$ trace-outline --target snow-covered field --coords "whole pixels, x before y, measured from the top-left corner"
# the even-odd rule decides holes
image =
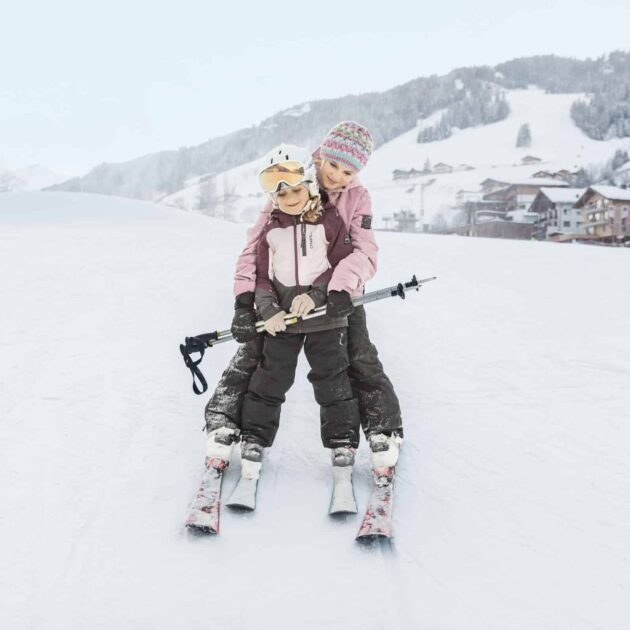
[[[407,279],[411,274],[440,276],[418,294],[369,306],[370,331],[402,402],[406,432],[396,492],[394,550],[365,552],[353,543],[360,516],[339,524],[326,518],[331,480],[327,453],[319,443],[318,412],[305,376],[305,360],[283,411],[282,426],[261,478],[257,512],[243,517],[224,510],[220,537],[192,539],[181,525],[202,473],[205,442],[201,429],[205,397],[194,396],[177,346],[184,336],[228,325],[231,313],[231,271],[247,227],[136,201],[76,194],[0,194],[0,484],[0,620],[10,630],[215,628],[497,630],[620,630],[628,627],[630,523],[628,392],[630,372],[630,252],[624,249],[389,233],[379,234],[381,266],[369,290]],[[212,384],[235,348],[227,344],[210,350],[201,367]],[[358,503],[364,507],[369,488],[366,448],[363,443],[356,471]],[[239,469],[236,461],[224,484],[229,493]]]

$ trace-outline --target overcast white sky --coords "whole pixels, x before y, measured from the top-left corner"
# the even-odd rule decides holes
[[[629,47],[630,4],[625,0],[524,0],[518,4],[495,0],[427,2],[390,0],[379,2],[324,0],[313,3],[239,0],[219,3],[188,0],[165,2],[154,0],[90,2],[71,0],[39,1],[13,0],[8,8],[3,2],[0,46],[3,74],[0,90],[0,166],[13,168],[38,163],[65,174],[81,174],[102,161],[122,161],[159,150],[194,144],[258,122],[281,109],[304,101],[387,89],[419,76],[444,73],[458,66],[499,63],[515,57],[548,53],[586,58]]]

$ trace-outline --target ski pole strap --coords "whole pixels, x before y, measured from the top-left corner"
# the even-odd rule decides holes
[[[186,367],[190,369],[193,380],[193,392],[198,395],[205,393],[208,388],[207,382],[198,366],[202,361],[206,347],[212,347],[212,341],[218,339],[218,333],[214,332],[200,335],[193,337],[186,337],[184,344],[180,344],[180,351],[183,357]],[[190,354],[195,352],[199,353],[199,359],[193,359]]]

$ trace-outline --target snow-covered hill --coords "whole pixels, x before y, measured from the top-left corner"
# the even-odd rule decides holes
[[[430,221],[434,214],[455,207],[458,190],[477,191],[483,180],[489,177],[513,181],[526,179],[539,170],[574,170],[609,160],[617,149],[630,149],[630,140],[617,138],[606,141],[591,140],[576,126],[570,116],[570,107],[581,94],[548,94],[539,89],[506,91],[511,112],[507,119],[498,123],[457,131],[449,139],[423,144],[417,143],[418,130],[437,121],[442,112],[438,112],[427,120],[419,122],[417,127],[378,148],[360,177],[373,196],[376,225],[383,225],[382,219],[402,209],[421,211],[421,186],[434,179],[433,183],[424,188],[425,221]],[[258,161],[254,161],[216,176],[215,198],[209,212],[237,220],[250,221],[264,202],[256,178]],[[450,174],[430,175],[409,180],[393,181],[392,172],[396,169],[422,169],[427,159],[434,165],[442,161],[457,170]],[[199,208],[200,182],[195,177],[185,189],[164,199],[164,203],[190,209]],[[532,144],[527,148],[515,148],[519,127],[527,122],[531,128]],[[541,164],[523,165],[522,160],[528,154],[542,159]],[[470,166],[472,170],[457,169],[463,165]]]
[[[13,192],[38,191],[55,184],[60,183],[68,179],[68,175],[61,175],[52,171],[45,167],[38,165],[31,165],[13,170],[4,169],[0,168],[0,190]]]
[[[505,630],[625,630],[630,570],[630,508],[627,406],[630,355],[628,251],[624,249],[390,233],[379,234],[380,270],[370,289],[408,278],[413,273],[440,277],[416,295],[368,306],[371,335],[400,396],[406,427],[395,505],[396,540],[393,554],[361,551],[353,542],[360,518],[332,523],[326,516],[330,487],[329,456],[319,443],[318,415],[303,360],[260,482],[259,509],[246,517],[224,511],[221,535],[210,539],[190,539],[181,524],[202,472],[205,439],[201,430],[205,397],[195,397],[177,347],[184,336],[228,325],[231,314],[231,271],[247,227],[131,200],[66,193],[1,194],[0,199],[0,349],[0,476],[2,503],[0,514],[0,620],[10,630],[211,628]],[[236,347],[225,344],[209,351],[202,366],[209,382],[215,382]],[[362,444],[356,470],[358,503],[364,506],[368,492],[367,448]],[[229,493],[239,472],[236,460],[224,484]]]
[[[517,181],[530,178],[537,171],[544,170],[553,172],[563,169],[574,171],[583,166],[604,162],[612,157],[616,149],[630,149],[630,140],[617,138],[606,141],[598,141],[588,138],[574,123],[570,114],[571,104],[581,95],[571,94],[548,94],[538,89],[507,91],[511,112],[506,120],[493,124],[459,131],[446,140],[422,144],[416,142],[417,128],[378,148],[361,177],[371,192],[375,206],[386,216],[404,207],[419,212],[421,185],[435,179],[424,191],[425,216],[428,221],[434,213],[454,207],[458,190],[474,191],[480,189],[480,183],[487,178]],[[471,166],[474,170],[458,170],[450,174],[430,175],[411,180],[392,182],[393,168],[421,170],[427,157],[433,165],[441,161],[456,168],[461,165]],[[516,139],[520,125],[529,123],[532,136],[531,147],[516,148]],[[528,155],[540,158],[542,163],[523,166],[522,159]]]

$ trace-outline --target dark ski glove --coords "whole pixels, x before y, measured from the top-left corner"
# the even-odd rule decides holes
[[[354,305],[348,292],[331,290],[328,294],[326,313],[330,318],[337,318],[346,317],[352,314],[354,310]]]
[[[257,332],[255,324],[257,320],[256,313],[254,309],[254,292],[246,292],[237,296],[235,304],[235,311],[232,322],[231,329],[232,334],[235,340],[240,343],[245,343],[256,338]]]

